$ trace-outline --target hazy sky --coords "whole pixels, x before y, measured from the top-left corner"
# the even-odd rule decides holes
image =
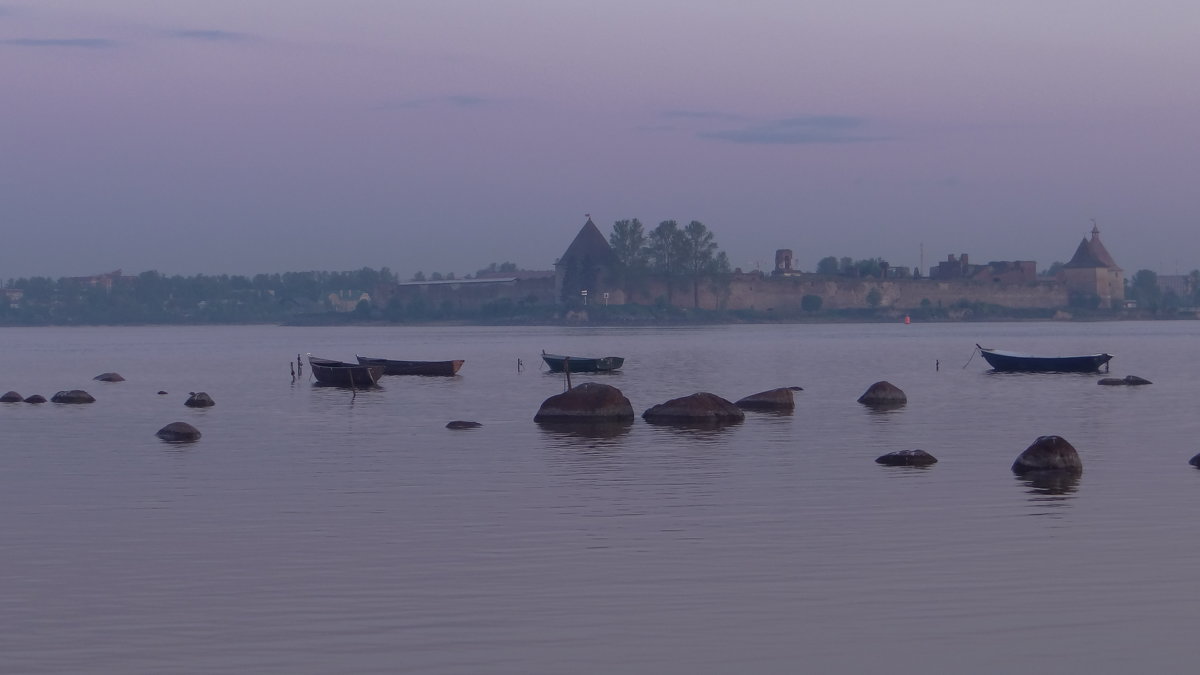
[[[606,235],[616,219],[703,221],[737,267],[770,269],[776,248],[793,248],[799,268],[813,270],[821,256],[882,257],[897,265],[934,264],[949,253],[968,252],[974,260],[1067,260],[1096,218],[1108,249],[1129,274],[1143,267],[1166,273],[1200,268],[1200,3],[1177,0],[875,0],[588,0],[0,0],[0,278],[156,270],[169,274],[278,272],[389,267],[404,277],[418,270],[469,273],[494,261],[547,270],[590,214]]]

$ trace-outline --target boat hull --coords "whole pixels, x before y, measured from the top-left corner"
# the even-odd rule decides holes
[[[1105,353],[1075,356],[1053,357],[1046,357],[1000,352],[979,347],[983,359],[996,371],[1009,372],[1078,372],[1082,373],[1097,372],[1108,365],[1113,356]]]
[[[309,356],[310,370],[319,385],[353,388],[364,388],[376,386],[379,378],[383,375],[383,366],[354,364],[318,358]]]
[[[542,358],[552,372],[564,372],[569,364],[569,370],[574,373],[589,372],[610,372],[618,370],[623,366],[624,358],[615,356],[603,357],[575,357],[547,354],[543,353]]]
[[[433,361],[408,361],[356,356],[358,363],[362,365],[373,366],[383,366],[383,375],[453,376],[457,374],[465,360]]]

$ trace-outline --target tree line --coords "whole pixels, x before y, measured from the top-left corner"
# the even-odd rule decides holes
[[[664,220],[648,233],[638,218],[615,221],[609,240],[618,262],[619,281],[627,287],[627,296],[651,274],[667,280],[668,304],[672,301],[673,286],[680,281],[690,282],[694,306],[699,307],[699,289],[702,281],[715,275],[728,274],[731,270],[727,254],[718,247],[713,233],[701,222],[694,219],[681,228],[676,220]]]

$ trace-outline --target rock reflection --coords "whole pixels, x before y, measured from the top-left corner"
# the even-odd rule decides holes
[[[607,440],[616,439],[626,436],[630,431],[633,425],[633,421],[597,422],[547,422],[543,421],[536,423],[540,430],[551,439],[561,441],[598,440]]]
[[[1015,479],[1027,489],[1028,498],[1032,506],[1056,508],[1068,505],[1077,491],[1081,476],[1077,473],[1061,471],[1035,471],[1016,476]],[[1047,515],[1053,512],[1045,512],[1037,515]]]

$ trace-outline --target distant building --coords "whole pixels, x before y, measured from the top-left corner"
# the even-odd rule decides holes
[[[793,252],[789,249],[778,249],[775,253],[775,266],[772,274],[776,276],[789,276],[800,273],[793,269]]]
[[[1059,277],[1073,298],[1097,296],[1101,308],[1118,308],[1124,306],[1124,286],[1123,271],[1115,262],[1100,240],[1098,226],[1093,222],[1090,239],[1084,238],[1079,245],[1072,259],[1059,269]]]
[[[608,241],[589,217],[586,222],[570,245],[555,264],[555,289],[560,302],[582,301],[586,305],[588,296],[597,299],[618,291],[618,274],[619,262]]]
[[[1035,261],[991,261],[984,265],[974,265],[969,263],[968,255],[964,253],[957,257],[952,254],[948,255],[947,260],[930,269],[929,279],[938,280],[963,280],[986,281],[994,283],[1028,283],[1037,281]]]

